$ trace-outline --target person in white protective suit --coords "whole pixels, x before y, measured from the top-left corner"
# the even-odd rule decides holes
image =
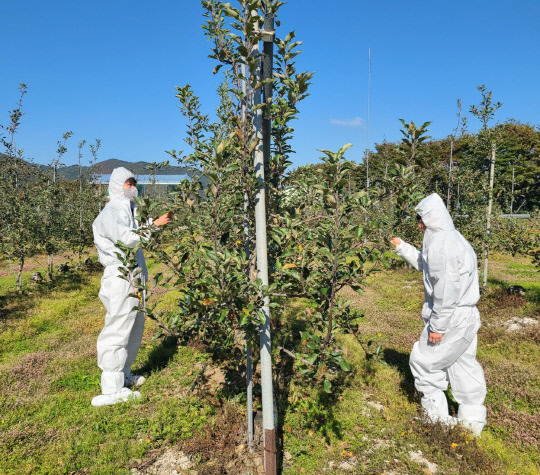
[[[486,422],[486,410],[484,405],[486,386],[483,369],[476,359],[477,333],[480,327],[480,317],[476,305],[480,295],[479,290],[476,253],[465,238],[455,229],[451,218],[442,199],[436,194],[432,194],[421,201],[416,208],[419,220],[418,226],[424,233],[422,250],[418,251],[415,247],[395,237],[390,240],[396,247],[395,252],[418,270],[423,270],[425,299],[422,310],[422,316],[425,326],[419,340],[414,344],[410,357],[410,366],[417,390],[423,394],[421,403],[429,420],[451,426],[460,423],[479,436]],[[447,400],[444,392],[448,387],[450,382],[453,395],[459,406],[457,419],[449,416]]]
[[[133,249],[140,241],[140,236],[134,231],[138,226],[135,219],[135,204],[133,200],[137,195],[136,181],[133,174],[124,167],[114,168],[110,177],[109,186],[109,201],[93,223],[94,242],[96,246],[100,263],[105,267],[100,289],[99,296],[106,310],[105,325],[98,338],[97,345],[97,355],[98,365],[102,371],[101,380],[101,388],[102,394],[92,399],[92,406],[101,406],[114,404],[141,397],[139,391],[133,391],[129,388],[139,386],[145,382],[145,377],[132,374],[131,367],[137,355],[142,340],[145,318],[144,313],[132,309],[139,304],[138,297],[129,296],[135,291],[131,283],[121,278],[119,269],[122,265],[115,253],[121,252],[114,245],[119,241]],[[142,271],[141,276],[144,285],[148,276],[145,260],[141,248],[136,253],[137,264]],[[157,227],[165,225],[172,220],[169,212],[149,224]]]

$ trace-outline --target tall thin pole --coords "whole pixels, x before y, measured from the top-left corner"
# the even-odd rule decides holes
[[[253,448],[254,423],[253,422],[253,385],[252,378],[253,374],[252,359],[252,353],[251,340],[246,336],[246,377],[247,399],[247,416],[248,438],[248,446],[251,452]],[[244,248],[246,255],[248,260],[250,255],[249,236],[249,222],[248,213],[249,201],[247,191],[244,194]],[[241,86],[243,97],[241,108],[242,120],[243,123],[247,122],[247,99],[246,76],[246,66],[242,63],[242,75]],[[249,279],[249,270],[248,277]]]
[[[450,148],[449,169],[449,175],[447,193],[447,207],[448,211],[450,211],[451,205],[450,201],[451,193],[452,173],[453,159],[453,153],[454,139],[453,134],[450,139]]]
[[[484,248],[484,264],[483,287],[484,292],[487,287],[488,270],[489,258],[489,248],[491,232],[491,220],[493,197],[494,178],[495,160],[496,157],[495,144],[493,144],[492,147],[490,163],[490,181],[489,198],[487,210],[486,225],[486,242]]]
[[[275,15],[271,13],[266,13],[263,28],[263,47],[262,70],[262,80],[271,79],[273,74],[273,52],[274,30],[274,19]],[[264,164],[266,180],[270,179],[271,133],[271,124],[270,113],[263,114],[262,124]],[[273,82],[268,82],[263,89],[263,98],[265,103],[269,106],[272,100],[273,92]]]
[[[461,106],[462,102],[459,98],[457,102],[458,106],[458,111],[457,115],[458,119],[456,127],[454,130],[454,134],[450,135],[450,150],[449,169],[449,173],[447,195],[447,208],[449,212],[451,207],[450,201],[452,186],[452,172],[453,162],[454,140],[456,134],[457,134],[461,120]]]
[[[515,167],[513,167],[512,170],[512,182],[511,193],[511,197],[510,214],[513,215],[513,211],[514,193],[514,189],[515,171]]]
[[[264,316],[264,323],[260,329],[260,351],[263,422],[265,474],[277,474],[276,455],[276,444],[274,418],[270,322],[269,296],[265,296],[263,306],[261,310]],[[263,112],[260,108],[255,114],[254,121],[257,136],[264,143],[255,150],[254,164],[255,172],[258,181],[258,185],[255,196],[256,255],[257,259],[258,277],[261,281],[263,286],[269,286],[268,274],[266,219],[266,196],[265,173],[265,161],[269,161],[269,155],[266,159],[264,151],[270,152],[269,143],[271,137],[267,134],[263,134]],[[263,30],[264,54],[263,77],[272,78],[272,49],[268,43],[273,43],[274,31],[274,15],[269,14],[265,15]],[[261,92],[259,88],[255,96],[255,104],[261,103]],[[264,140],[268,141],[265,147]]]
[[[368,49],[368,81],[367,104],[367,113],[366,136],[366,153],[365,157],[366,161],[366,188],[368,191],[370,186],[369,169],[369,155],[370,139],[369,135],[370,117],[370,92],[371,70],[371,52],[369,47]]]

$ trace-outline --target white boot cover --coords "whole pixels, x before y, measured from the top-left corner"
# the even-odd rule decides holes
[[[479,437],[486,423],[486,409],[484,405],[465,405],[463,404],[459,406],[458,413],[458,417],[461,421],[461,424],[466,428],[470,430],[475,436]]]
[[[427,396],[422,396],[421,403],[423,408],[430,422],[436,423],[438,422],[449,427],[455,427],[459,422],[459,420],[449,415],[447,399],[443,391],[437,391]]]
[[[124,371],[125,376],[124,379],[124,386],[127,387],[139,387],[143,385],[145,383],[146,379],[144,376],[140,375],[135,375],[130,372],[132,371]]]
[[[108,394],[104,394],[94,397],[91,402],[92,406],[99,407],[109,405],[113,405],[119,403],[137,399],[141,398],[140,392],[136,391],[132,391],[127,388],[123,388],[115,393]]]

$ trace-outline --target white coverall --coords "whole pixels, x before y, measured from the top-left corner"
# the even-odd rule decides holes
[[[459,403],[458,420],[479,436],[486,422],[486,410],[484,405],[486,386],[483,369],[476,359],[477,341],[477,332],[480,327],[480,317],[476,305],[479,298],[477,260],[474,250],[462,235],[455,229],[451,218],[442,199],[435,193],[420,201],[416,209],[426,227],[421,251],[402,241],[396,249],[396,253],[417,269],[423,271],[425,298],[421,314],[425,325],[419,341],[414,344],[410,357],[410,365],[417,390],[423,394],[421,403],[430,419],[451,425],[456,422],[449,415],[445,391],[450,383],[455,400]],[[428,341],[430,330],[443,335],[441,342],[433,344]]]
[[[142,340],[145,318],[145,314],[132,309],[139,304],[137,297],[128,296],[135,291],[129,282],[119,277],[118,268],[122,265],[115,253],[120,251],[114,246],[118,240],[128,247],[133,247],[140,242],[140,236],[134,232],[137,227],[131,202],[124,194],[124,182],[134,175],[128,170],[120,166],[112,171],[109,184],[109,201],[93,223],[94,242],[97,248],[99,261],[105,268],[101,283],[99,296],[106,310],[105,325],[98,338],[97,345],[97,354],[98,366],[102,369],[101,384],[102,394],[106,395],[116,393],[124,387],[125,379],[131,376],[130,368],[136,357]],[[136,255],[138,265],[142,270],[141,276],[144,285],[148,275],[145,261],[141,248]]]

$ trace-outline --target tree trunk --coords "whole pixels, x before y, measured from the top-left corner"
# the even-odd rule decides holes
[[[491,220],[493,197],[494,178],[495,162],[496,153],[495,150],[495,146],[493,143],[492,147],[490,165],[490,174],[489,181],[490,179],[489,197],[486,220],[486,239],[484,249],[484,261],[483,284],[482,288],[485,292],[487,288],[488,271],[489,259],[489,251],[491,231]]]
[[[20,292],[22,291],[22,274],[24,263],[24,254],[21,254],[19,257],[18,271],[17,278],[17,291]]]
[[[53,259],[54,259],[52,254],[50,254],[49,253],[48,258],[47,277],[48,281],[52,281],[53,277]]]

